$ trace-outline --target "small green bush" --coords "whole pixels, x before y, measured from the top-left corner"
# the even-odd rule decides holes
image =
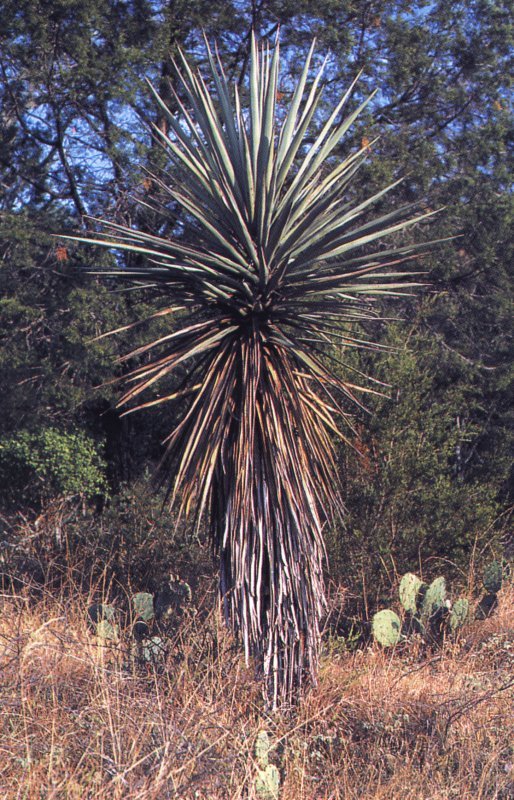
[[[94,441],[89,437],[79,432],[63,432],[53,428],[46,428],[38,432],[21,431],[10,437],[0,438],[0,503],[10,508],[39,505],[46,500],[59,496],[89,499],[96,495],[107,493],[107,483],[105,475],[105,464]]]

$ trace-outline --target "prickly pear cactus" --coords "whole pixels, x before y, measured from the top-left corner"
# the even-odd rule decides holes
[[[153,595],[146,592],[140,592],[132,596],[132,601],[134,612],[134,616],[146,622],[148,622],[152,620],[154,616],[154,612]]]
[[[257,771],[254,781],[254,785],[255,795],[258,800],[278,800],[280,785],[280,775],[277,767],[269,763],[269,753],[271,746],[268,734],[265,730],[261,730],[257,737],[255,748],[255,756],[257,763]]]
[[[501,589],[503,580],[503,568],[501,563],[497,560],[493,561],[485,567],[483,575],[483,583],[484,587],[489,594],[495,594]]]
[[[88,607],[88,617],[90,622],[96,624],[104,619],[109,621],[113,621],[115,617],[116,611],[114,607],[103,603],[95,603]]]
[[[164,623],[178,621],[182,618],[185,610],[192,603],[192,594],[191,587],[186,582],[175,576],[171,575],[169,579],[159,589],[155,598],[155,616],[158,621]]]
[[[393,646],[398,643],[401,637],[401,623],[400,619],[396,613],[389,609],[385,609],[378,612],[373,616],[372,625],[373,636],[382,646],[387,647]]]
[[[102,640],[108,640],[116,642],[119,640],[119,629],[117,624],[115,624],[116,610],[114,607],[106,604],[96,603],[88,608],[88,614],[89,620],[94,626],[95,633],[98,638]]]
[[[469,601],[465,598],[459,598],[453,605],[450,613],[449,624],[451,631],[454,632],[459,628],[463,626],[468,617],[469,611]]]
[[[164,640],[160,636],[155,636],[151,638],[144,640],[141,649],[141,656],[144,661],[150,663],[155,663],[163,660],[166,654],[166,648]]]
[[[99,639],[104,640],[109,640],[115,642],[119,642],[119,630],[117,625],[107,621],[108,620],[103,620],[97,623],[96,630],[96,634]]]
[[[422,604],[422,614],[424,618],[429,618],[445,605],[446,599],[446,585],[445,578],[441,576],[435,579],[427,588]]]
[[[401,604],[406,611],[412,614],[417,614],[420,597],[420,591],[424,584],[418,576],[412,573],[406,573],[401,579],[399,587],[399,593]]]

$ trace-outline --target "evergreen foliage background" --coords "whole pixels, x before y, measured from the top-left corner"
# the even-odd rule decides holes
[[[0,371],[2,390],[0,447],[54,430],[54,440],[78,430],[93,440],[105,459],[104,475],[113,495],[154,467],[161,453],[160,441],[169,426],[165,409],[121,419],[113,408],[116,392],[104,382],[113,376],[113,359],[123,351],[123,343],[109,338],[87,344],[91,338],[141,317],[151,298],[111,292],[79,273],[114,256],[76,249],[50,235],[92,228],[88,213],[154,232],[153,212],[135,206],[133,196],[151,199],[157,189],[142,170],[163,159],[143,122],[166,125],[143,83],[148,76],[165,97],[173,53],[179,45],[200,64],[205,57],[201,31],[217,44],[235,79],[242,81],[247,67],[251,26],[271,40],[280,24],[282,48],[294,76],[315,34],[318,52],[328,52],[330,79],[324,92],[328,108],[361,69],[360,97],[379,87],[372,111],[355,133],[355,146],[370,142],[370,158],[364,174],[366,194],[404,173],[409,178],[397,188],[397,204],[423,198],[428,208],[446,207],[430,231],[430,238],[460,236],[439,246],[421,262],[430,285],[403,305],[402,316],[389,332],[373,331],[393,351],[360,355],[338,353],[349,366],[376,375],[392,386],[387,397],[368,400],[369,413],[355,416],[361,457],[348,447],[339,454],[348,511],[346,529],[330,532],[331,577],[348,583],[358,596],[373,583],[375,596],[394,574],[442,558],[463,566],[473,553],[505,542],[513,499],[512,430],[513,199],[512,194],[512,27],[507,0],[476,0],[451,3],[312,0],[253,2],[187,2],[87,0],[2,0],[0,44]],[[25,513],[39,504],[21,491],[13,504]],[[141,333],[136,327],[126,338],[135,346]]]

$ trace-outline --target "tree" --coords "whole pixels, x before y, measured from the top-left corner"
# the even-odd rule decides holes
[[[168,49],[175,39],[180,44],[195,24],[194,4],[188,4],[190,13],[186,16],[178,3],[116,2],[109,0],[25,0],[1,2],[3,24],[0,34],[0,369],[5,387],[0,435],[57,428],[63,433],[84,427],[98,440],[106,440],[110,476],[114,486],[134,475],[139,443],[151,452],[161,435],[154,420],[141,431],[135,423],[121,422],[111,408],[112,390],[91,391],[112,374],[111,362],[116,350],[110,341],[102,340],[87,348],[84,341],[101,333],[98,325],[116,327],[133,314],[131,298],[113,295],[84,281],[82,254],[58,245],[53,235],[89,225],[87,214],[102,212],[128,222],[135,210],[129,192],[143,177],[130,166],[137,161],[152,161],[152,137],[142,135],[140,116],[150,116],[144,106],[142,88],[146,73],[157,79],[167,71]]]
[[[373,298],[401,294],[406,284],[401,265],[417,251],[403,232],[432,213],[414,216],[414,203],[392,211],[382,209],[383,198],[395,184],[357,204],[347,203],[347,189],[367,155],[367,144],[340,161],[330,157],[369,99],[340,119],[341,111],[350,102],[351,86],[323,125],[317,118],[323,66],[309,84],[313,47],[288,105],[279,108],[279,46],[259,52],[253,40],[247,98],[228,83],[220,63],[208,49],[208,79],[192,71],[184,57],[176,75],[181,90],[173,95],[179,118],[156,96],[167,116],[169,135],[157,129],[174,166],[174,182],[153,175],[162,195],[157,209],[166,216],[168,201],[184,210],[176,230],[166,237],[106,222],[107,236],[84,240],[142,255],[146,260],[136,268],[107,271],[107,275],[158,288],[165,304],[155,315],[179,317],[171,333],[131,352],[128,358],[153,351],[155,360],[131,371],[121,403],[140,409],[188,396],[186,413],[167,438],[167,462],[171,472],[171,503],[200,519],[208,508],[212,541],[220,560],[220,588],[227,620],[242,639],[247,657],[256,656],[262,667],[269,698],[274,705],[291,698],[306,674],[315,679],[324,596],[322,570],[322,524],[342,507],[334,480],[336,454],[329,434],[338,431],[337,420],[348,418],[341,401],[356,401],[360,389],[346,377],[340,379],[325,360],[326,343],[339,337],[347,347],[374,347],[352,333],[354,321],[374,318]],[[141,398],[185,362],[191,364],[180,389]],[[313,127],[320,129],[305,149],[305,141]],[[384,248],[383,237],[394,237],[391,246]]]
[[[133,294],[107,296],[75,274],[74,266],[95,266],[98,252],[59,251],[47,232],[59,233],[90,225],[82,211],[162,235],[175,224],[132,198],[150,200],[158,190],[141,168],[164,158],[140,120],[166,128],[166,115],[144,89],[144,77],[150,78],[169,105],[175,102],[167,83],[172,71],[170,54],[180,46],[201,66],[206,60],[201,31],[216,41],[229,74],[243,89],[248,73],[251,28],[270,41],[280,25],[283,60],[279,90],[288,101],[314,34],[318,37],[319,51],[328,54],[321,107],[328,114],[361,67],[364,71],[354,94],[356,101],[378,86],[379,91],[357,120],[346,144],[357,147],[369,140],[369,159],[348,191],[356,203],[404,173],[409,176],[389,194],[398,205],[422,196],[431,208],[447,207],[433,222],[433,237],[460,235],[423,259],[428,287],[414,299],[403,298],[396,308],[406,321],[394,342],[407,338],[414,350],[402,349],[397,363],[384,353],[343,354],[352,367],[380,375],[386,370],[398,379],[390,401],[367,399],[371,416],[354,411],[356,426],[370,438],[361,445],[385,452],[397,422],[410,420],[428,454],[446,435],[454,450],[438,462],[452,498],[460,497],[469,523],[469,537],[459,550],[462,566],[478,535],[495,544],[514,498],[511,465],[512,439],[512,241],[513,201],[511,190],[513,127],[511,109],[513,34],[510,4],[504,0],[474,0],[456,3],[395,0],[295,0],[171,1],[119,0],[2,0],[0,42],[0,361],[3,390],[2,433],[47,426],[69,431],[79,427],[110,443],[106,451],[110,474],[127,479],[145,465],[144,452],[157,460],[166,412],[117,419],[110,387],[91,393],[108,375],[108,360],[118,349],[111,340],[101,340],[85,354],[84,340],[142,314]],[[342,534],[344,572],[333,576],[350,582],[348,553],[358,555],[375,586],[379,563],[376,553],[388,552],[398,563],[415,552],[412,530],[423,530],[419,558],[454,556],[454,521],[438,516],[438,536],[430,536],[430,517],[417,527],[415,507],[402,503],[403,469],[370,489],[369,476],[349,448],[354,482],[347,487],[348,527],[359,535]],[[419,485],[426,494],[422,509],[436,504],[431,458],[417,462]],[[379,506],[385,484],[394,493],[395,525],[387,528]],[[125,251],[117,254],[118,264],[133,267],[137,257]],[[374,326],[376,340],[392,341],[380,327]],[[405,465],[414,437],[405,436]],[[476,482],[489,500],[477,502]],[[403,462],[400,458],[387,461],[390,471]],[[429,404],[431,431],[423,429]],[[434,373],[426,380],[426,357]],[[482,510],[490,509],[486,525]]]

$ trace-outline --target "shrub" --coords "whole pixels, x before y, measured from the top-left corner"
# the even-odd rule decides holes
[[[108,486],[105,476],[105,464],[94,441],[83,433],[75,432],[63,432],[50,427],[37,432],[22,431],[0,439],[0,503],[8,507],[37,506],[58,495],[68,497],[76,496],[82,499],[89,499],[99,494],[106,495]]]

